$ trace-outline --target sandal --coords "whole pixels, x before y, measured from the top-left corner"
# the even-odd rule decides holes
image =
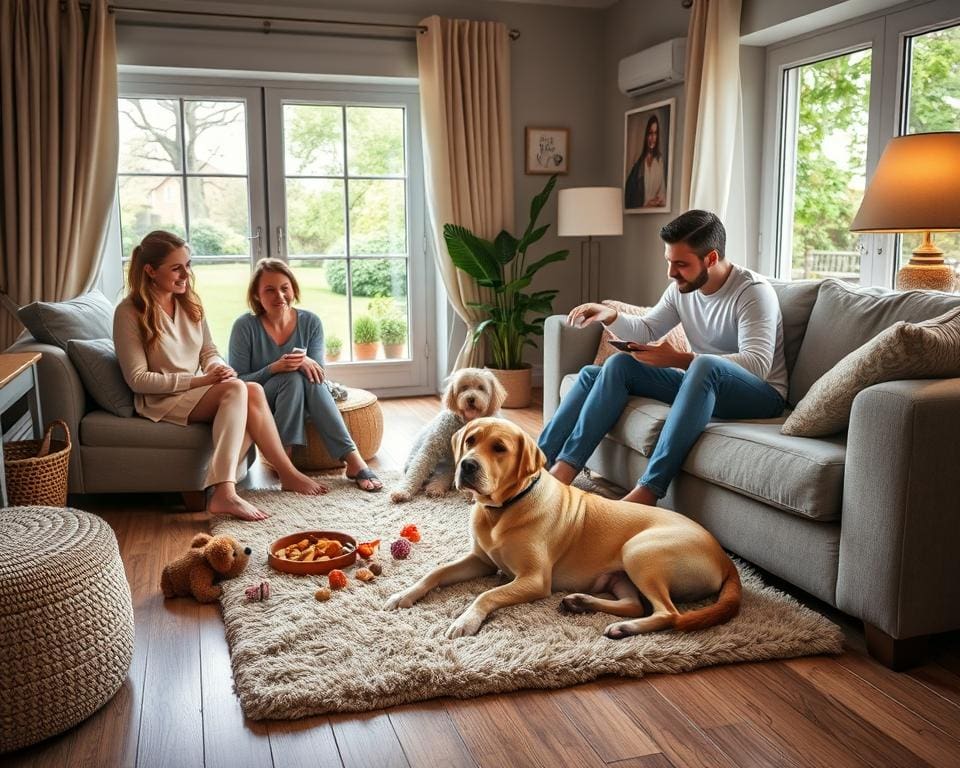
[[[346,475],[347,479],[355,482],[358,488],[366,492],[378,492],[383,489],[382,483],[377,475],[368,467],[366,467],[353,476]],[[367,488],[362,486],[360,482],[365,480],[381,482],[380,487],[371,487]]]

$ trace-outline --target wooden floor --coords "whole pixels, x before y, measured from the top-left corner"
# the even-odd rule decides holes
[[[859,627],[816,601],[804,600],[844,625],[849,649],[841,656],[725,666],[674,675],[653,675],[640,680],[608,678],[573,688],[487,696],[469,700],[437,700],[360,715],[326,716],[299,721],[251,722],[244,719],[232,689],[229,656],[218,608],[181,600],[165,602],[158,587],[162,565],[185,549],[194,533],[208,529],[207,515],[183,512],[174,496],[78,497],[73,504],[103,516],[115,530],[133,595],[136,621],[136,647],[130,673],[118,694],[100,711],[73,730],[0,760],[6,766],[148,766],[241,768],[245,766],[371,766],[614,766],[618,768],[662,768],[668,766],[960,766],[960,632],[935,639],[929,663],[904,674],[890,672],[866,656]],[[399,469],[415,430],[439,408],[436,397],[384,401],[386,434],[376,468]],[[534,434],[541,429],[540,405],[506,414]],[[255,465],[252,483],[265,485],[271,477]]]

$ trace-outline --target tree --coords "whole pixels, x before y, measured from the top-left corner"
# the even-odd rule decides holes
[[[126,151],[121,158],[121,171],[125,173],[145,172],[178,174],[185,170],[192,174],[214,174],[190,179],[188,193],[191,222],[218,220],[217,224],[233,230],[228,239],[231,251],[248,230],[248,200],[233,179],[222,179],[215,176],[229,170],[216,164],[216,160],[234,149],[210,133],[234,125],[243,118],[243,106],[241,102],[183,100],[183,136],[180,127],[181,101],[176,99],[148,99],[126,98],[119,101],[120,116],[135,130],[134,137],[123,145]],[[130,208],[143,209],[146,199],[170,182],[167,176],[140,176],[139,194],[145,199],[122,201],[121,210],[125,253],[127,243],[138,241],[144,232],[155,226],[145,225],[144,219],[150,219],[149,213],[129,216]],[[248,251],[244,239],[241,254]],[[193,241],[194,232],[185,233]],[[198,253],[205,253],[198,244]]]
[[[799,114],[797,132],[793,235],[793,263],[796,268],[803,263],[804,254],[811,250],[854,250],[857,238],[848,230],[859,203],[859,196],[853,186],[854,179],[865,172],[866,138],[869,104],[871,54],[866,51],[843,55],[804,66],[800,70]],[[824,149],[832,142],[843,141],[845,145],[845,163],[831,158]]]

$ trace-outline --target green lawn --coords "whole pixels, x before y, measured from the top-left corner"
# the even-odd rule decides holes
[[[227,355],[231,328],[237,317],[249,310],[246,304],[246,294],[250,273],[250,266],[242,263],[224,264],[195,264],[193,268],[197,290],[202,300],[213,338],[222,354]],[[350,360],[350,336],[348,326],[348,304],[346,296],[331,291],[327,285],[322,268],[299,267],[296,272],[301,291],[301,301],[299,306],[315,313],[320,317],[323,324],[325,336],[336,335],[344,342],[340,361]],[[354,315],[369,312],[369,299],[357,297],[354,303]],[[403,302],[397,302],[404,311]]]

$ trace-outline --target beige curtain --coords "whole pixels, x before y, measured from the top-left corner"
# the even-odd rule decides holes
[[[484,316],[466,304],[482,300],[483,294],[473,279],[456,269],[449,258],[441,232],[445,223],[459,224],[490,240],[503,228],[512,230],[514,205],[510,107],[510,53],[507,27],[500,23],[446,19],[434,15],[421,22],[428,30],[417,38],[421,109],[424,133],[427,198],[430,224],[438,266],[451,305],[468,326],[467,338],[452,369],[483,365],[483,347],[473,343],[473,331]]]
[[[6,348],[22,329],[13,314],[18,306],[37,300],[60,300],[74,297],[92,287],[99,270],[102,245],[115,192],[118,145],[117,70],[115,23],[105,0],[91,0],[89,10],[82,11],[77,0],[0,0],[0,180],[3,186],[0,201],[0,292],[0,349]]]
[[[681,210],[699,208],[713,211],[722,219],[726,219],[732,185],[742,181],[742,133],[739,52],[739,35],[741,0],[694,0],[688,31],[686,67],[685,110],[682,157]]]

